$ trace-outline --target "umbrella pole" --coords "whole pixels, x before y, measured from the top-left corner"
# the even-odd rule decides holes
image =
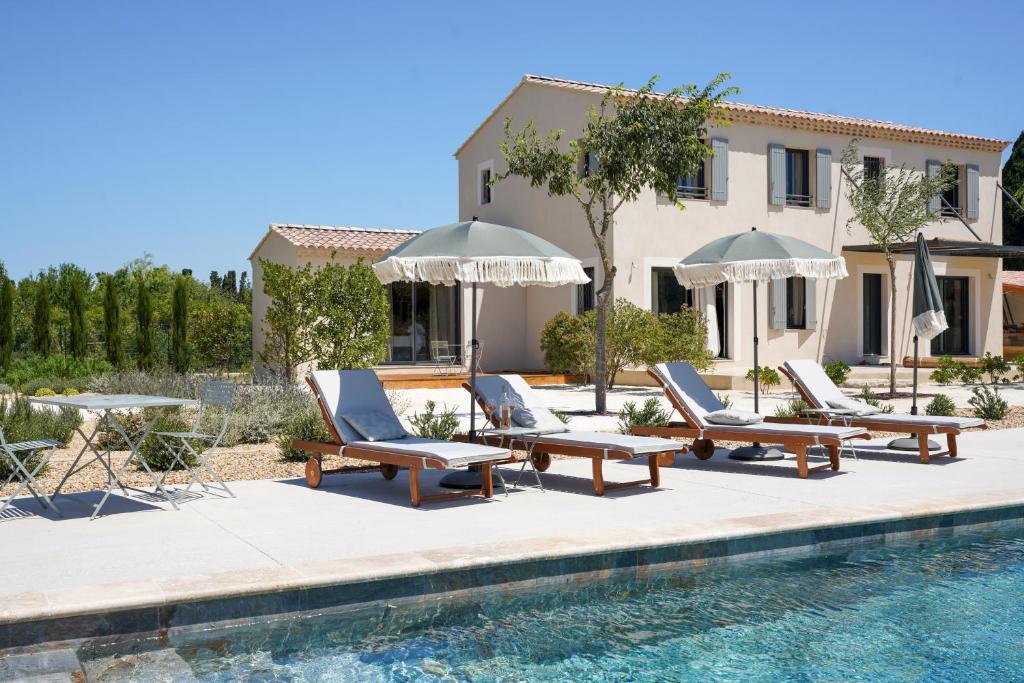
[[[732,450],[728,457],[732,459],[744,461],[759,460],[774,460],[783,459],[783,453],[776,448],[766,448],[756,441],[750,446],[745,446]],[[754,396],[754,413],[759,412],[759,358],[758,354],[759,340],[757,326],[758,322],[757,299],[758,281],[753,280],[753,328]]]
[[[913,336],[914,352],[913,383],[911,415],[918,415],[917,399],[918,387],[919,345],[919,339],[917,335]],[[920,447],[917,434],[913,433],[908,437],[902,437],[890,441],[887,447],[892,450],[917,452]],[[936,451],[941,448],[940,444],[930,439],[927,441],[929,451]]]
[[[475,424],[477,352],[479,344],[476,337],[477,315],[477,283],[473,281],[471,289],[471,313],[470,372],[470,426],[468,434],[469,443],[475,442],[476,435]],[[478,466],[470,466],[466,469],[452,472],[441,478],[440,485],[447,488],[460,489],[477,489],[482,487],[482,479]]]
[[[911,415],[918,415],[917,403],[918,381],[919,346],[919,339],[916,333],[913,339],[914,351],[913,385],[912,394],[912,400]]]

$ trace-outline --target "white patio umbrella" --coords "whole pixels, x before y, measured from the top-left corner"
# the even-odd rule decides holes
[[[845,259],[796,238],[759,231],[754,227],[750,231],[727,236],[714,241],[702,247],[673,267],[678,283],[688,288],[708,286],[724,282],[753,282],[754,367],[758,369],[757,300],[757,286],[760,282],[797,276],[819,279],[840,279],[847,276]],[[744,460],[782,459],[782,453],[776,449],[768,449],[755,445],[736,449],[729,454],[731,458]],[[755,413],[759,408],[759,373],[754,371],[754,395]]]
[[[471,220],[430,229],[404,243],[372,266],[379,280],[385,284],[398,281],[424,282],[451,286],[459,282],[471,284],[472,291],[470,380],[473,391],[470,398],[470,439],[475,438],[475,396],[478,342],[476,335],[477,284],[486,283],[500,287],[521,286],[537,286],[552,287],[570,284],[584,284],[590,281],[584,272],[579,260],[555,245],[531,233],[515,228],[483,222],[475,218]],[[476,481],[472,477],[448,475],[442,483],[452,487],[476,488],[480,484],[475,471]]]

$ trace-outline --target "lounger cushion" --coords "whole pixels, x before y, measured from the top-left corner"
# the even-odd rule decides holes
[[[866,417],[866,421],[889,424],[895,427],[907,427],[911,425],[919,425],[941,427],[954,427],[958,429],[965,429],[981,427],[986,423],[983,419],[972,417],[948,416],[937,416],[879,413]]]
[[[539,402],[537,395],[520,375],[508,374],[510,375],[490,375],[478,377],[476,387],[478,395],[491,405],[499,407],[506,396],[512,405],[512,420],[517,426],[534,428],[545,433],[564,432],[569,428],[547,408]]]
[[[448,468],[458,468],[476,463],[505,460],[510,457],[510,450],[475,444],[429,439],[411,436],[400,439],[384,441],[356,441],[346,445],[351,447],[389,452],[441,461]]]
[[[735,409],[725,409],[707,413],[704,418],[708,423],[723,425],[743,425],[756,424],[764,421],[763,416],[754,412]]]
[[[409,435],[393,411],[374,410],[346,411],[342,416],[366,441],[378,441],[400,439]]]
[[[831,426],[814,424],[810,425],[795,423],[780,423],[767,422],[759,424],[741,426],[711,425],[704,430],[706,438],[725,438],[729,436],[737,436],[739,441],[745,440],[744,432],[776,434],[782,437],[796,435],[835,437],[841,439],[846,439],[867,433],[866,429],[859,427]]]
[[[854,411],[854,415],[861,416],[873,415],[882,411],[865,402],[855,399],[845,397],[841,399],[829,399],[825,402],[831,408]]]
[[[368,411],[382,411],[394,414],[386,394],[374,370],[318,370],[311,373],[311,378],[332,419],[332,424],[344,443],[365,440],[361,435],[342,415]]]
[[[626,452],[635,455],[666,452],[679,452],[684,445],[679,442],[668,439],[600,432],[584,431],[571,431],[563,433],[541,435],[534,440],[538,443],[569,445]]]
[[[662,363],[654,366],[654,371],[660,376],[666,387],[686,408],[689,413],[698,421],[698,427],[706,424],[704,419],[706,414],[726,408],[710,389],[690,363],[680,362],[673,363]]]

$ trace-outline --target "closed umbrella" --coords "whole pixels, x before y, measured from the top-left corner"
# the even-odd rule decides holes
[[[914,274],[913,313],[912,325],[914,332],[913,344],[914,350],[913,385],[911,414],[918,414],[917,402],[919,347],[919,338],[928,342],[948,328],[941,295],[935,275],[926,241],[919,231],[916,242]],[[890,442],[889,448],[900,450],[918,451],[918,438],[914,435],[908,438],[899,438]],[[929,450],[938,450],[941,445],[929,439],[928,446]],[[896,362],[894,356],[890,362]]]
[[[540,286],[551,287],[569,284],[584,284],[590,281],[584,272],[580,261],[567,252],[534,234],[515,228],[483,222],[475,218],[471,220],[430,229],[404,243],[372,266],[379,280],[385,284],[398,281],[424,282],[450,286],[460,282],[471,284],[472,290],[470,382],[473,390],[470,399],[470,440],[475,437],[475,395],[478,341],[476,335],[477,284],[488,283],[499,287],[520,286]],[[471,477],[448,475],[442,483],[452,487],[476,488],[480,484],[475,471]]]
[[[759,408],[759,390],[757,317],[757,287],[760,282],[797,276],[818,279],[840,279],[847,276],[845,259],[796,238],[759,231],[754,227],[750,231],[727,236],[709,243],[702,247],[673,267],[678,283],[688,288],[712,285],[722,282],[753,282],[754,355],[754,399],[755,413]],[[756,445],[735,449],[730,454],[731,458],[744,460],[782,459],[782,453],[776,449],[768,449]]]

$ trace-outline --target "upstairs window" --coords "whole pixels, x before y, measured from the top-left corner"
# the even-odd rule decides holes
[[[480,204],[482,205],[491,203],[491,174],[492,172],[490,168],[484,168],[480,174]]]
[[[884,167],[884,159],[880,157],[865,156],[863,161],[864,169],[864,179],[868,181],[877,181],[881,176],[882,170]]]
[[[580,173],[581,177],[588,177],[592,172],[597,170],[598,166],[598,160],[595,152],[590,151],[585,153],[581,154],[580,165]]]
[[[588,283],[577,285],[576,294],[576,314],[581,315],[595,308],[595,289],[594,285],[595,271],[595,267],[583,267],[585,275],[591,280]]]
[[[692,175],[680,177],[677,183],[677,189],[676,196],[680,199],[706,199],[708,195],[706,180],[705,163],[702,161],[699,166],[697,172]]]
[[[811,196],[809,186],[809,174],[808,151],[786,148],[785,152],[786,164],[786,205],[806,207],[811,206]]]
[[[940,212],[942,216],[952,217],[956,217],[961,214],[960,205],[960,171],[959,167],[949,166],[946,168],[951,168],[955,183],[944,192],[942,196],[944,200],[941,207]]]

